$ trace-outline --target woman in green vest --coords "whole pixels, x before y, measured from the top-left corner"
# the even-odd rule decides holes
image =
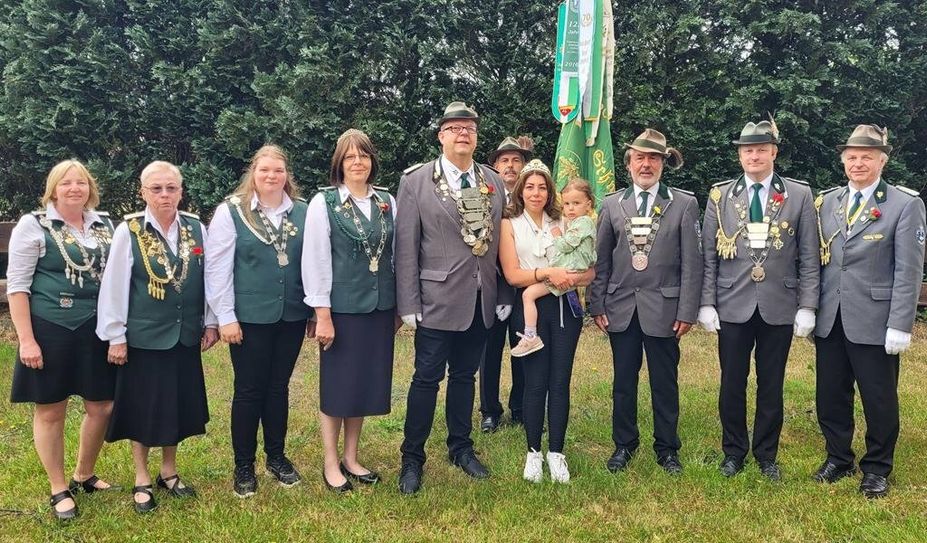
[[[148,513],[156,507],[148,464],[150,447],[162,447],[162,462],[156,481],[158,487],[174,497],[191,497],[195,495],[193,488],[184,484],[178,474],[176,459],[178,444],[187,437],[203,434],[209,418],[201,355],[218,340],[215,318],[206,307],[203,269],[206,232],[197,215],[177,210],[182,194],[182,178],[179,169],[169,162],[154,161],[141,172],[141,194],[147,206],[144,211],[127,215],[114,232],[110,261],[104,274],[99,298],[97,336],[110,343],[107,359],[118,366],[113,412],[106,437],[107,441],[131,440],[135,469],[134,506],[137,513]]]
[[[106,362],[106,345],[96,337],[96,300],[112,237],[112,224],[104,214],[92,211],[100,203],[97,184],[84,165],[75,160],[66,160],[56,165],[49,173],[41,202],[45,209],[24,215],[13,230],[10,238],[7,277],[7,290],[10,313],[18,338],[17,362],[14,369],[11,398],[13,402],[35,403],[33,433],[36,450],[48,477],[51,489],[50,502],[54,516],[63,520],[74,518],[78,512],[72,493],[82,490],[88,493],[115,488],[94,475],[94,468],[111,412],[116,368]],[[68,400],[71,395],[82,396],[85,413],[81,426],[78,459],[70,485],[66,482],[64,467],[64,429]]]
[[[300,475],[284,452],[287,427],[289,382],[305,336],[310,308],[304,304],[301,272],[307,203],[301,201],[284,153],[278,146],[268,145],[256,151],[238,189],[216,209],[210,228],[206,274],[207,298],[219,321],[221,339],[228,343],[235,375],[231,419],[232,442],[235,465],[233,488],[237,497],[245,498],[255,494],[257,483],[254,469],[258,426],[262,425],[267,470],[285,488],[300,482]]]
[[[309,205],[309,220],[313,227],[307,234],[307,248],[302,270],[307,302],[318,315],[315,334],[320,346],[320,412],[324,457],[323,480],[328,488],[337,492],[350,491],[354,482],[372,485],[380,481],[379,475],[358,463],[358,443],[365,416],[389,414],[393,363],[394,334],[400,324],[396,314],[396,296],[393,260],[393,227],[396,210],[395,200],[386,190],[371,186],[378,170],[376,150],[367,135],[351,128],[339,137],[331,164],[330,187],[315,195]],[[338,444],[342,427],[344,431],[344,455],[339,458]]]

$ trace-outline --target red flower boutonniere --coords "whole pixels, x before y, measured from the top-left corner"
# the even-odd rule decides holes
[[[386,202],[379,202],[378,205],[381,211],[381,212],[385,213],[389,211],[390,209],[390,205]]]
[[[881,211],[875,207],[872,207],[869,211],[868,216],[869,214],[869,219],[870,221],[874,221],[881,217]]]
[[[772,197],[773,201],[778,204],[782,204],[783,200],[784,202],[784,197],[782,193],[774,193]]]
[[[488,184],[485,184],[481,185],[480,190],[482,194],[494,194],[495,190],[493,186]]]
[[[198,257],[203,255],[204,251],[202,247],[193,247],[191,250],[191,254]]]

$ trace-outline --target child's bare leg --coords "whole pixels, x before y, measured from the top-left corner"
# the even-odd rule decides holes
[[[525,331],[527,333],[531,331],[536,333],[538,314],[535,301],[550,293],[545,283],[536,283],[524,289],[522,296],[524,309]]]

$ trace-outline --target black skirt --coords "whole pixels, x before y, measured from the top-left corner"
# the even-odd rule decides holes
[[[18,351],[13,372],[11,402],[33,402],[39,404],[50,404],[59,402],[74,394],[90,401],[108,401],[113,399],[116,374],[116,367],[107,362],[107,344],[95,335],[96,319],[92,318],[73,331],[45,319],[32,315],[33,334],[42,351],[44,367],[40,370],[23,366]]]
[[[188,347],[179,343],[169,350],[149,350],[129,347],[126,365],[118,367],[113,408],[106,437],[107,442],[129,439],[150,447],[174,446],[187,437],[204,434],[205,426],[209,419],[206,393],[199,345]]]
[[[331,313],[335,332],[335,341],[328,351],[320,350],[320,408],[323,414],[334,417],[359,417],[388,414],[390,407],[395,331],[395,310],[385,310],[362,314]]]

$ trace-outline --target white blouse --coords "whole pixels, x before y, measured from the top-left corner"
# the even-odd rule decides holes
[[[526,270],[549,267],[549,259],[554,243],[554,237],[551,233],[552,228],[559,226],[558,222],[549,217],[545,211],[541,226],[536,225],[526,212],[510,220],[513,230],[516,253],[518,257],[520,268]]]

